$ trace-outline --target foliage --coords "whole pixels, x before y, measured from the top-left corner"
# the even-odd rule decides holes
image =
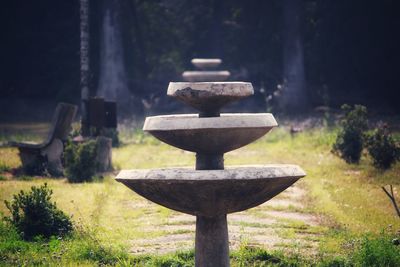
[[[361,105],[356,105],[352,108],[346,104],[341,107],[345,114],[341,122],[341,129],[333,146],[333,151],[336,153],[348,163],[358,163],[361,157],[361,153],[363,149],[364,132],[367,128],[368,124],[367,115],[367,108]]]
[[[125,4],[119,18],[124,22],[123,35],[126,39],[124,54],[130,73],[129,86],[137,99],[154,95],[163,95],[167,82],[178,79],[183,69],[191,68],[190,59],[194,57],[223,57],[225,69],[231,70],[235,78],[254,81],[255,85],[266,84],[269,94],[282,80],[282,51],[285,33],[282,28],[282,10],[286,3],[279,0],[253,1],[202,1],[198,0],[186,1],[147,1],[131,0],[120,2]],[[339,96],[347,96],[350,88],[355,95],[373,95],[396,107],[395,98],[397,86],[395,79],[397,72],[399,38],[392,38],[391,33],[396,31],[398,2],[391,0],[378,1],[366,0],[336,2],[311,0],[302,2],[303,17],[302,30],[304,53],[310,91],[315,96],[318,87],[327,86],[333,102]],[[4,44],[4,66],[11,66],[2,78],[3,96],[19,98],[40,97],[65,99],[79,99],[79,69],[76,64],[79,60],[75,44],[79,43],[79,1],[69,1],[58,5],[52,0],[43,0],[35,5],[5,2],[4,9],[21,18],[22,28],[12,23],[12,18],[2,16],[9,28],[4,37],[8,42]],[[91,1],[94,27],[90,34],[100,35],[94,38],[90,48],[94,55],[100,55],[101,28],[104,12],[103,1]],[[91,65],[99,61],[98,56],[92,56]],[[43,10],[50,10],[51,16],[42,16]],[[31,33],[38,28],[42,29],[34,37]],[[97,78],[93,77],[93,89],[97,88],[96,83]],[[384,86],[380,86],[377,81],[388,81]],[[365,54],[374,57],[374,65]],[[132,2],[136,5],[135,9],[128,7]],[[37,64],[24,64],[24,62],[37,62]]]
[[[387,169],[391,167],[396,161],[400,159],[400,147],[396,143],[393,137],[390,133],[386,124],[382,124],[372,134],[367,137],[367,141],[366,143],[368,151],[372,158],[374,166],[381,169]]]
[[[22,234],[23,238],[29,240],[37,236],[41,236],[48,238],[53,235],[58,236],[64,235],[72,231],[72,223],[69,217],[56,207],[56,203],[51,203],[52,190],[48,188],[46,183],[39,187],[32,186],[30,192],[26,193],[22,190],[17,194],[13,196],[13,200],[11,202],[5,201],[5,205],[11,213],[11,217],[6,217],[6,220],[16,227],[19,233]]]
[[[128,264],[124,264],[124,266],[144,266],[175,267],[189,267],[194,266],[194,251],[187,251],[183,252],[177,252],[173,254],[166,255],[160,256],[149,255],[137,256],[129,259]]]
[[[231,257],[232,261],[236,263],[239,266],[263,266],[272,265],[282,266],[288,263],[283,259],[283,255],[277,256],[278,255],[273,255],[262,249],[255,247],[243,246],[237,251],[231,253]]]
[[[78,266],[91,264],[97,266],[114,265],[125,262],[129,258],[128,253],[119,249],[115,249],[107,248],[99,243],[99,241],[95,239],[91,233],[84,231],[80,231],[79,226],[76,232],[66,238],[57,237],[53,236],[48,239],[35,238],[28,242],[23,240],[14,226],[0,221],[0,265],[13,266]]]
[[[74,242],[70,244],[70,252],[72,257],[77,261],[88,261],[98,263],[96,264],[100,266],[109,265],[116,265],[120,261],[125,260],[129,257],[127,252],[123,250],[114,248],[108,247],[102,244],[96,236],[95,228],[90,228],[83,225],[77,225],[76,230],[74,237]]]
[[[378,236],[364,236],[360,242],[360,246],[356,249],[352,259],[356,266],[400,266],[400,247],[392,242],[393,236],[382,233]]]
[[[73,144],[73,142],[68,142],[65,149],[64,156],[66,170],[66,174],[68,181],[72,183],[76,183],[88,181],[92,181],[94,174],[95,176],[97,166],[96,159],[96,140],[90,140],[82,143]]]

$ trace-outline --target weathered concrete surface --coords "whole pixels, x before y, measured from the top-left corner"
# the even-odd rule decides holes
[[[167,93],[168,96],[171,96],[193,107],[202,112],[212,112],[220,109],[227,104],[236,101],[254,94],[254,91],[251,83],[241,82],[170,82]]]
[[[193,58],[191,61],[192,64],[196,67],[200,69],[210,69],[218,67],[222,62],[222,60],[218,58]]]
[[[208,267],[229,267],[229,249],[228,234],[227,221],[226,214],[214,217],[209,217],[197,216],[196,221],[195,253],[195,266]]]
[[[228,152],[246,145],[258,139],[270,131],[274,127],[278,125],[271,113],[244,114],[221,114],[221,117],[198,118],[197,114],[153,116],[155,117],[147,117],[143,129],[162,141],[175,147],[194,152],[205,154],[219,154]]]
[[[224,159],[223,154],[206,154],[196,153],[196,164],[195,169],[198,170],[223,170],[224,168]]]
[[[230,168],[223,170],[198,170],[179,168],[144,170],[126,170],[119,173],[116,180],[124,184],[128,187],[144,197],[156,203],[171,209],[194,215],[213,217],[224,214],[245,210],[259,205],[277,195],[305,175],[304,171],[299,167],[295,165],[262,165],[258,166]]]

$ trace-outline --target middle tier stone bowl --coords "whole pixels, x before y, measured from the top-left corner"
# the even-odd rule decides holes
[[[274,127],[278,125],[271,113],[248,114],[244,113],[240,114],[223,114],[219,117],[209,117],[199,118],[197,114],[171,115],[155,116],[146,118],[143,130],[148,132],[160,140],[171,145],[186,150],[206,154],[214,154],[225,153],[249,144],[269,132]]]

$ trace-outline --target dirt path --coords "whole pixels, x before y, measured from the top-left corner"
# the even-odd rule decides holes
[[[321,218],[314,214],[307,212],[306,191],[304,188],[304,184],[300,182],[291,187],[275,198],[255,208],[246,211],[228,215],[228,229],[229,233],[230,249],[237,249],[243,244],[262,247],[266,249],[293,250],[303,253],[312,254],[317,252],[319,238],[324,230],[324,228],[321,224]],[[161,231],[164,235],[154,238],[147,238],[132,240],[131,243],[132,247],[131,252],[135,254],[151,253],[162,254],[175,251],[192,249],[194,247],[195,227],[195,217],[177,212],[174,212],[163,222],[157,225],[152,224],[142,228],[143,232]]]

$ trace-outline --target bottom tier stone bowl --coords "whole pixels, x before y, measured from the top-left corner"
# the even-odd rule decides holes
[[[171,209],[193,215],[198,216],[205,216],[212,217],[245,210],[256,206],[272,198],[284,190],[305,175],[304,171],[296,165],[278,164],[274,165],[255,165],[249,166],[231,167],[224,170],[195,170],[187,168],[174,168],[143,170],[131,170],[121,171],[117,176],[116,180],[122,183],[140,195],[154,202]]]

